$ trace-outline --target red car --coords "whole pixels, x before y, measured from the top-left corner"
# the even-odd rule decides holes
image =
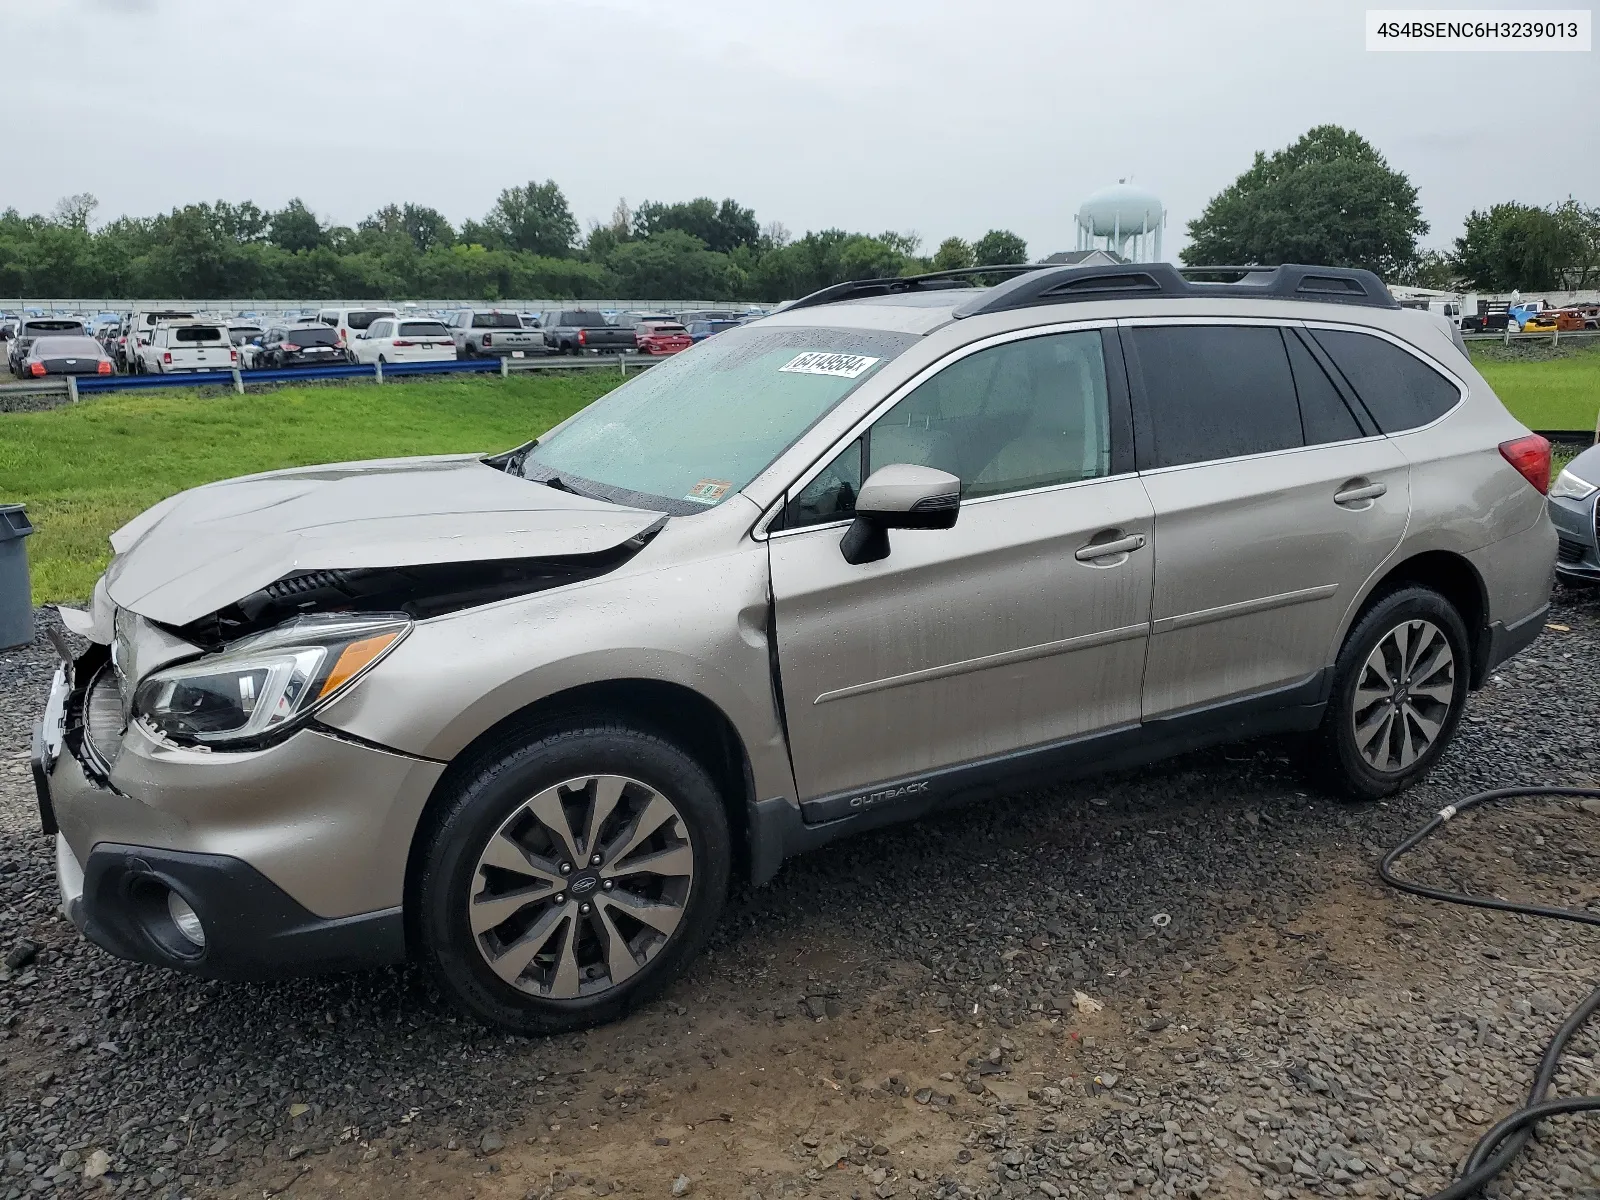
[[[693,342],[686,328],[679,322],[642,322],[635,327],[635,344],[639,353],[655,355],[673,354],[690,348]]]

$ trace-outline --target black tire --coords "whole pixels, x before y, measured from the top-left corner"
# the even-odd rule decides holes
[[[415,932],[422,959],[431,967],[441,988],[461,1007],[484,1023],[520,1035],[544,1035],[580,1029],[616,1020],[662,991],[701,950],[719,918],[729,887],[731,851],[727,814],[713,781],[695,760],[661,736],[617,724],[598,722],[575,728],[534,731],[523,744],[506,746],[456,787],[439,812],[424,852],[413,895]],[[472,931],[466,898],[472,894],[481,855],[503,824],[539,793],[566,780],[595,775],[626,776],[655,790],[675,807],[694,856],[693,874],[677,926],[656,952],[625,981],[588,996],[554,999],[533,995],[508,983],[491,969]]]
[[[1470,645],[1466,626],[1456,608],[1443,595],[1423,586],[1407,585],[1373,599],[1348,633],[1335,665],[1335,676],[1328,706],[1314,740],[1314,762],[1338,796],[1357,802],[1374,801],[1410,787],[1428,772],[1452,740],[1465,705],[1471,671]],[[1388,760],[1388,769],[1380,769],[1364,755],[1356,733],[1357,689],[1379,681],[1367,669],[1368,660],[1391,635],[1409,624],[1411,639],[1426,633],[1422,621],[1443,635],[1453,661],[1446,689],[1439,670],[1426,680],[1419,671],[1413,682],[1418,687],[1431,682],[1430,692],[1449,693],[1448,705],[1407,689],[1402,701],[1415,704],[1413,719],[1404,708],[1391,708],[1389,736],[1367,743]],[[1402,738],[1405,751],[1415,750],[1422,729],[1437,722],[1437,733],[1410,761],[1403,761]],[[1363,719],[1383,717],[1384,702],[1366,704],[1360,711]],[[1426,651],[1417,659],[1416,668],[1424,669],[1429,657]]]
[[[380,354],[377,359],[378,365],[386,367],[388,364],[386,358],[383,354]]]

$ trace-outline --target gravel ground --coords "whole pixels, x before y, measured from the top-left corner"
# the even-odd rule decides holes
[[[55,914],[48,844],[37,833],[24,752],[49,665],[44,645],[0,657],[0,950],[38,949],[0,974],[0,1200],[36,1195],[481,1196],[546,1200],[557,1195],[920,1198],[1422,1195],[1444,1183],[1479,1133],[1520,1100],[1544,1042],[1594,977],[1592,937],[1580,928],[1430,904],[1383,888],[1372,869],[1381,852],[1454,796],[1512,783],[1600,783],[1600,597],[1564,593],[1545,637],[1473,699],[1456,744],[1428,784],[1390,803],[1350,809],[1317,795],[1276,742],[1236,747],[979,807],[854,840],[790,863],[773,885],[735,897],[710,953],[661,1001],[619,1025],[580,1036],[517,1042],[456,1019],[412,969],[244,986],[217,984],[118,962],[81,943]],[[1552,801],[1466,815],[1408,864],[1413,875],[1568,905],[1595,901],[1600,822],[1580,807]],[[1600,1141],[1575,1118],[1552,1123],[1494,1196],[1600,1196]],[[1597,1040],[1576,1038],[1557,1085],[1562,1094],[1600,1090]]]

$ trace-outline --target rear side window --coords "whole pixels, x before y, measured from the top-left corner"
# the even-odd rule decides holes
[[[1312,329],[1311,334],[1327,353],[1383,433],[1395,433],[1425,425],[1450,411],[1461,399],[1457,385],[1412,354],[1376,336],[1351,331]]]
[[[1282,335],[1274,326],[1143,326],[1131,330],[1143,381],[1148,422],[1154,445],[1147,456],[1141,447],[1141,466],[1162,467],[1232,458],[1304,445],[1294,383]]]
[[[1284,337],[1288,350],[1301,412],[1304,439],[1307,445],[1325,444],[1363,437],[1364,432],[1326,373],[1310,351],[1293,331],[1285,331]]]

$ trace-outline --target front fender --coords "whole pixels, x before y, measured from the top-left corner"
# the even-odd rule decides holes
[[[702,696],[726,715],[745,746],[759,796],[788,796],[794,787],[774,698],[766,636],[767,562],[764,545],[747,542],[735,550],[698,561],[628,572],[420,622],[400,646],[352,691],[318,716],[331,727],[410,754],[447,762],[496,723],[538,701],[582,685],[625,680],[646,680],[682,686]]]

